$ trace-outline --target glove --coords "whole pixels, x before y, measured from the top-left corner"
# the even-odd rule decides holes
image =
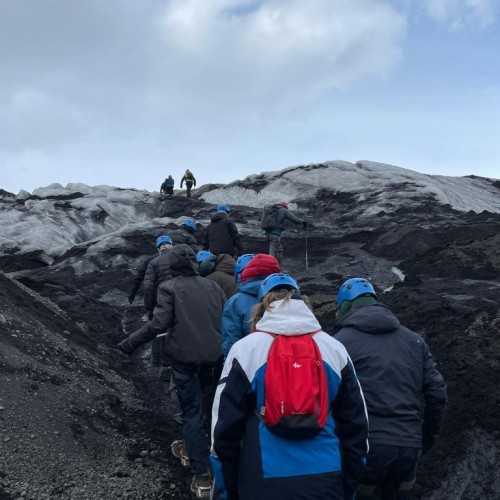
[[[132,304],[133,303],[135,298],[135,294],[130,294],[128,297],[129,304]]]
[[[133,354],[134,350],[129,339],[125,339],[117,345],[117,348],[122,352],[128,355],[129,355]]]
[[[302,225],[303,225],[304,228],[307,228],[308,224],[307,221],[303,221]]]

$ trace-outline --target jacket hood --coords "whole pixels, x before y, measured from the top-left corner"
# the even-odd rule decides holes
[[[377,304],[365,305],[354,307],[346,316],[339,321],[338,328],[351,327],[368,334],[382,334],[394,331],[400,326],[400,322],[394,315],[394,314],[381,304]]]
[[[173,247],[169,254],[170,260],[170,269],[172,276],[177,276],[182,275],[191,276],[198,275],[198,265],[194,251],[187,245],[183,244],[180,244]]]
[[[260,288],[262,281],[266,278],[254,278],[256,279],[251,279],[247,281],[238,283],[238,291],[254,296],[257,298],[259,293]]]
[[[263,316],[256,325],[256,330],[280,335],[295,336],[321,331],[321,327],[318,321],[312,312],[302,300],[292,299],[287,302],[283,300],[279,300],[272,303],[272,309],[265,312]]]
[[[241,276],[241,281],[244,282],[250,279],[259,277],[264,278],[272,274],[281,272],[279,263],[275,257],[267,254],[256,254],[242,271]]]
[[[228,217],[228,213],[222,211],[218,211],[211,215],[211,222],[217,222]]]
[[[221,254],[217,256],[215,266],[215,271],[223,272],[232,276],[234,275],[234,268],[235,262],[234,258],[227,254]]]

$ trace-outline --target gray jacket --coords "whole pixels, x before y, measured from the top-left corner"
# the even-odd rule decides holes
[[[170,252],[170,268],[172,275],[171,279],[160,284],[158,291],[158,299],[152,320],[143,327],[129,336],[130,347],[134,349],[151,340],[167,330],[167,349],[174,361],[192,364],[207,364],[214,363],[222,357],[221,336],[221,316],[224,303],[226,299],[223,291],[217,284],[200,276],[194,252],[186,245],[177,245]]]
[[[364,393],[369,417],[369,441],[377,444],[414,447],[422,447],[422,427],[427,435],[436,436],[439,432],[447,400],[447,387],[443,377],[436,367],[434,359],[422,337],[401,325],[393,313],[380,304],[356,306],[340,321],[335,338],[345,346],[351,358]]]

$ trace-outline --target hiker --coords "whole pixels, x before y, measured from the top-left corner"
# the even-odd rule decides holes
[[[253,307],[259,303],[258,296],[261,284],[268,275],[281,272],[279,264],[275,257],[265,254],[245,254],[238,259],[235,268],[235,272],[238,282],[238,293],[229,299],[225,304],[222,316],[222,342],[225,359],[226,358],[233,344],[250,333],[250,326]]]
[[[415,480],[420,455],[427,452],[438,436],[447,400],[447,387],[423,338],[401,325],[393,313],[379,302],[372,284],[364,278],[351,278],[340,287],[337,297],[337,324],[335,338],[345,346],[353,363],[365,396],[370,425],[370,448],[365,469],[357,489],[356,499],[363,500],[408,500]]]
[[[237,293],[237,289],[236,282],[233,275],[235,263],[234,259],[229,255],[225,254],[221,254],[217,256],[206,250],[202,250],[195,256],[199,265],[199,269],[200,275],[209,279],[210,279],[219,285],[225,293],[226,299],[228,299]]]
[[[173,190],[175,182],[171,175],[169,175],[161,185],[160,189],[160,193],[165,194],[170,196],[174,194]]]
[[[260,300],[252,319],[252,333],[234,344],[225,363],[213,405],[211,457],[216,488],[221,498],[245,500],[352,499],[360,476],[367,451],[368,424],[362,392],[345,348],[322,330],[319,323],[302,298],[296,282],[286,274],[271,274],[262,282],[259,295]],[[291,353],[299,351],[304,355],[278,356],[283,351]]]
[[[193,186],[196,187],[196,180],[194,176],[189,169],[187,169],[184,174],[182,178],[181,179],[180,186],[181,190],[183,186],[183,182],[186,182],[186,188],[187,192],[186,193],[187,197],[191,197],[191,190]]]
[[[199,250],[199,247],[196,238],[194,237],[197,227],[196,221],[192,219],[187,218],[182,221],[179,229],[175,229],[167,232],[172,240],[174,245],[183,244],[188,244],[196,254]]]
[[[143,286],[144,292],[144,305],[149,321],[153,316],[153,312],[156,306],[157,295],[157,291],[160,284],[165,281],[171,279],[170,266],[169,262],[170,252],[173,247],[173,243],[171,239],[168,235],[162,235],[157,238],[156,243],[158,254],[155,258],[150,261],[145,274]],[[167,351],[166,340],[166,336],[160,336],[154,339],[152,346],[152,365],[160,368],[159,375],[162,380],[168,381],[171,377],[171,360]]]
[[[222,358],[222,352],[220,336],[220,317],[225,299],[224,293],[216,283],[200,276],[194,252],[187,244],[175,245],[170,254],[170,268],[173,278],[164,282],[158,287],[158,301],[152,320],[119,344],[120,350],[131,355],[138,347],[162,333],[168,330],[167,341],[169,351],[172,357],[173,377],[182,413],[183,440],[177,440],[172,443],[172,452],[184,466],[192,468],[194,474],[191,484],[191,491],[199,498],[209,498],[212,482],[209,467],[208,441],[204,426],[204,413],[206,417],[205,424],[209,426],[211,416],[210,411],[217,382]]]
[[[203,249],[208,250],[216,256],[223,253],[236,257],[243,254],[242,246],[239,233],[234,220],[228,216],[231,208],[226,204],[219,204],[217,210],[211,217],[211,221],[206,229],[204,239]]]
[[[283,246],[281,240],[281,234],[285,226],[286,220],[288,220],[296,224],[302,224],[304,228],[307,228],[307,221],[301,219],[293,214],[288,208],[288,202],[282,201],[277,204],[271,205],[264,207],[261,223],[261,227],[266,233],[269,244],[269,254],[275,256],[281,265],[283,257]]]

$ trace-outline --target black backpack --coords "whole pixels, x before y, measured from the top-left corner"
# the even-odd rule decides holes
[[[267,230],[271,230],[277,227],[277,215],[278,211],[282,206],[275,204],[273,205],[268,205],[264,206],[263,212],[261,220],[261,225],[262,229]]]

